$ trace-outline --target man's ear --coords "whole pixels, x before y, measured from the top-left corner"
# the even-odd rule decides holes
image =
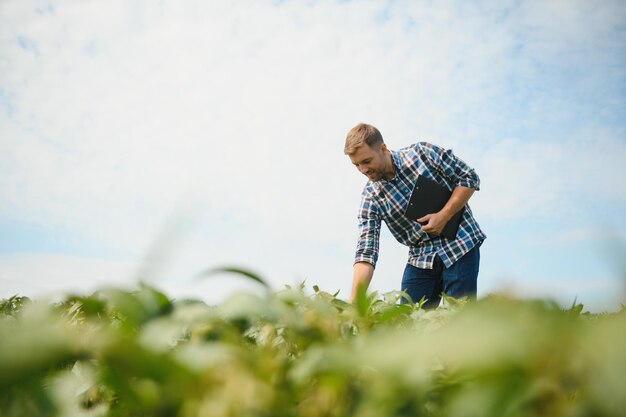
[[[384,153],[385,152],[389,149],[387,148],[385,143],[382,143],[380,149],[380,151]]]

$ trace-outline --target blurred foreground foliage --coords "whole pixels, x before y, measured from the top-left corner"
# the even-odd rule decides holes
[[[547,300],[522,301],[497,295],[472,303],[447,298],[444,306],[426,312],[418,304],[397,304],[402,293],[360,295],[353,305],[315,287],[310,296],[300,287],[261,295],[239,292],[214,308],[196,300],[173,301],[156,289],[142,284],[136,291],[105,289],[88,296],[70,296],[58,304],[16,297],[0,301],[0,417],[47,416],[286,416],[347,416],[370,417],[393,416],[626,416],[626,311],[598,314],[583,313],[581,304],[566,310]]]

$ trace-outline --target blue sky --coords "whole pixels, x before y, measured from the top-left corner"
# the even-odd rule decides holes
[[[488,238],[482,248],[479,296],[503,290],[524,297],[551,297],[566,305],[577,299],[593,310],[615,310],[626,297],[626,227],[623,221],[626,198],[626,7],[621,1],[392,2],[286,1],[211,2],[193,1],[6,1],[0,2],[0,298],[18,293],[38,296],[87,291],[105,285],[132,286],[140,277],[178,297],[194,296],[216,301],[235,289],[256,287],[230,275],[198,283],[193,276],[208,267],[235,264],[260,272],[277,288],[306,279],[308,284],[348,296],[356,237],[356,209],[364,181],[342,153],[345,132],[361,120],[378,126],[391,149],[424,140],[450,148],[478,171],[483,185],[470,203]],[[407,252],[384,228],[380,260],[371,289],[386,292],[398,287]]]

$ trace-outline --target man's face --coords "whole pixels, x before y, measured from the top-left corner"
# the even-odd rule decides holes
[[[385,143],[371,147],[366,144],[359,147],[356,152],[349,156],[350,160],[361,173],[367,176],[370,181],[378,181],[384,177],[386,160],[385,155],[386,146]]]

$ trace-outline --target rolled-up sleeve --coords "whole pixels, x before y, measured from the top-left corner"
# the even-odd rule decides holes
[[[449,180],[454,185],[480,190],[480,179],[475,170],[468,165],[462,160],[455,155],[451,149],[447,149],[421,141],[420,146],[431,164],[438,172]]]
[[[366,262],[371,264],[375,267],[378,258],[379,250],[379,244],[381,221],[381,217],[375,203],[369,194],[365,192],[362,197],[358,215],[358,221],[359,237],[355,257],[355,263],[360,262]]]

